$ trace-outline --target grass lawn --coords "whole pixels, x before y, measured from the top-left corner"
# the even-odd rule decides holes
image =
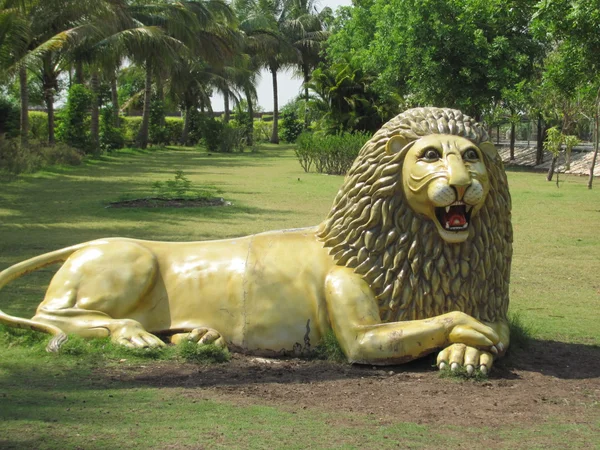
[[[383,423],[369,415],[344,410],[333,416],[321,409],[293,410],[270,405],[238,404],[212,398],[190,400],[191,389],[180,387],[163,388],[112,379],[111,371],[126,371],[158,363],[133,360],[123,363],[47,355],[26,346],[0,347],[0,448],[389,448],[402,441],[401,448],[455,448],[462,444],[508,448],[547,448],[550,442],[558,448],[599,446],[600,404],[590,403],[590,424],[582,426],[564,421],[495,429],[484,426],[458,426],[413,423],[409,417],[391,418]],[[27,258],[76,243],[102,237],[119,236],[158,240],[184,241],[226,238],[276,229],[310,226],[319,223],[328,212],[343,178],[302,172],[290,146],[264,146],[255,154],[213,154],[191,149],[177,149],[138,151],[126,150],[76,168],[55,168],[0,185],[0,270]],[[600,179],[593,191],[588,191],[585,178],[567,177],[560,187],[546,182],[544,174],[508,172],[513,201],[514,253],[511,286],[511,310],[534,329],[535,338],[589,346],[600,346]],[[107,209],[107,203],[125,197],[148,196],[153,182],[170,180],[181,169],[195,186],[214,185],[233,206],[196,209]],[[12,283],[0,291],[0,309],[10,314],[31,318],[55,269],[49,267]],[[487,440],[498,432],[501,440]]]

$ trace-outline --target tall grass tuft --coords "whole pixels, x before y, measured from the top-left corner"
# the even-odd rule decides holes
[[[329,330],[323,337],[321,341],[317,346],[315,350],[315,355],[317,358],[339,363],[348,362],[348,361],[337,339],[333,330]]]

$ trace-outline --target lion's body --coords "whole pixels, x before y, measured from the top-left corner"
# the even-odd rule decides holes
[[[329,216],[319,227],[272,232],[222,241],[172,243],[113,238],[80,245],[22,263],[0,273],[0,287],[16,277],[54,261],[67,260],[51,282],[45,298],[31,322],[0,314],[0,322],[34,327],[51,333],[68,332],[90,337],[110,335],[116,342],[135,347],[163,345],[152,333],[182,333],[200,343],[215,342],[248,352],[263,354],[304,353],[331,328],[350,361],[383,364],[408,361],[443,347],[439,361],[490,368],[494,352],[503,352],[509,341],[506,318],[511,254],[510,198],[501,162],[482,127],[456,110],[426,108],[406,111],[386,124],[362,149],[337,196]]]
[[[236,239],[183,243],[145,241],[115,238],[91,242],[74,252],[59,270],[49,285],[45,300],[41,303],[33,320],[47,322],[69,333],[76,333],[83,328],[82,322],[98,320],[84,316],[77,319],[72,309],[97,311],[115,319],[130,319],[139,322],[145,330],[157,334],[206,327],[218,330],[232,347],[259,354],[287,354],[307,351],[318,342],[328,327],[324,292],[325,276],[334,263],[315,236],[316,228],[272,232]],[[88,326],[90,336],[108,335],[107,329]]]

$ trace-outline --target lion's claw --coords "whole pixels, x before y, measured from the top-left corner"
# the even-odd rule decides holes
[[[474,375],[475,369],[479,369],[484,374],[488,373],[492,366],[494,358],[494,354],[472,347],[461,344],[453,344],[440,351],[437,358],[437,365],[441,371],[445,369],[449,366],[451,371],[455,372],[461,367],[465,367],[466,371],[469,376]]]
[[[211,328],[205,327],[194,328],[190,333],[180,333],[176,334],[171,337],[171,342],[175,344],[185,340],[198,343],[198,345],[205,345],[212,344],[220,348],[226,349],[227,345],[224,339],[219,332]]]

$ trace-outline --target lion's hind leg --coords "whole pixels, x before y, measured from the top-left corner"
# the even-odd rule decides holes
[[[214,329],[207,327],[198,327],[189,332],[177,333],[171,336],[171,343],[178,344],[185,340],[198,343],[198,345],[205,345],[212,344],[218,347],[218,348],[227,349],[227,343],[221,334]]]
[[[158,269],[155,257],[149,250],[134,242],[117,240],[98,245],[92,245],[75,252],[58,271],[51,282],[44,300],[39,307],[33,320],[55,326],[66,332],[89,338],[109,336],[115,343],[129,347],[139,348],[164,346],[163,342],[145,329],[143,322],[151,323],[152,319],[151,313],[155,305],[149,304],[148,293],[154,285]]]

